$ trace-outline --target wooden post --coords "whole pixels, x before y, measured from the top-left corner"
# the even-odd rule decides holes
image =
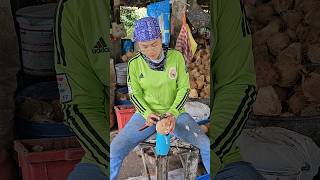
[[[157,157],[156,166],[156,174],[157,180],[168,180],[168,156],[159,156]]]
[[[144,171],[146,172],[144,172],[148,179],[149,180],[151,180],[149,170],[147,166],[145,156],[143,147],[140,147],[140,151],[142,158],[144,167]]]
[[[185,169],[184,178],[186,180],[192,180],[196,178],[198,165],[199,157],[199,150],[194,148],[187,154],[185,165]]]

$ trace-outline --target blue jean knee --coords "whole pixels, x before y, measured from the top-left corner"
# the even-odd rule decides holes
[[[237,162],[226,165],[223,169],[219,171],[217,175],[214,179],[215,180],[231,179],[234,180],[265,180],[265,179],[251,164],[251,163],[240,161],[242,162]]]
[[[90,179],[95,180],[105,180],[109,179],[105,173],[96,165],[87,163],[81,163],[77,164],[73,171],[69,174],[68,179],[69,180],[86,180]]]

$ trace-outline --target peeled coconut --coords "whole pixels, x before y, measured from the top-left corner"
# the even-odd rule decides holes
[[[280,115],[281,113],[282,108],[281,103],[277,94],[272,86],[268,86],[268,87],[259,88],[256,100],[253,106],[253,111],[255,115],[265,115],[269,116],[276,115]]]

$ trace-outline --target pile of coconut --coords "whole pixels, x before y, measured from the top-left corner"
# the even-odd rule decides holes
[[[267,3],[260,3],[246,7],[247,14],[253,34],[253,44],[258,91],[257,99],[254,105],[254,114],[259,115],[303,116],[311,116],[320,115],[320,54],[320,0],[272,0]]]

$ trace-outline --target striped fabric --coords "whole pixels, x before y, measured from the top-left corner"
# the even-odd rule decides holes
[[[192,52],[190,40],[188,34],[187,25],[185,24],[183,24],[180,32],[176,42],[175,49],[179,50],[183,55],[187,64],[191,61],[193,57],[193,53]]]
[[[225,155],[230,152],[230,151],[239,135],[240,135],[249,116],[252,111],[252,106],[255,100],[256,96],[256,90],[254,86],[248,86],[246,90],[245,89],[245,94],[242,100],[233,116],[231,120],[227,125],[223,132],[215,139],[214,140],[212,146],[211,144],[211,149],[215,151],[217,156],[219,157],[221,161],[222,161]]]

